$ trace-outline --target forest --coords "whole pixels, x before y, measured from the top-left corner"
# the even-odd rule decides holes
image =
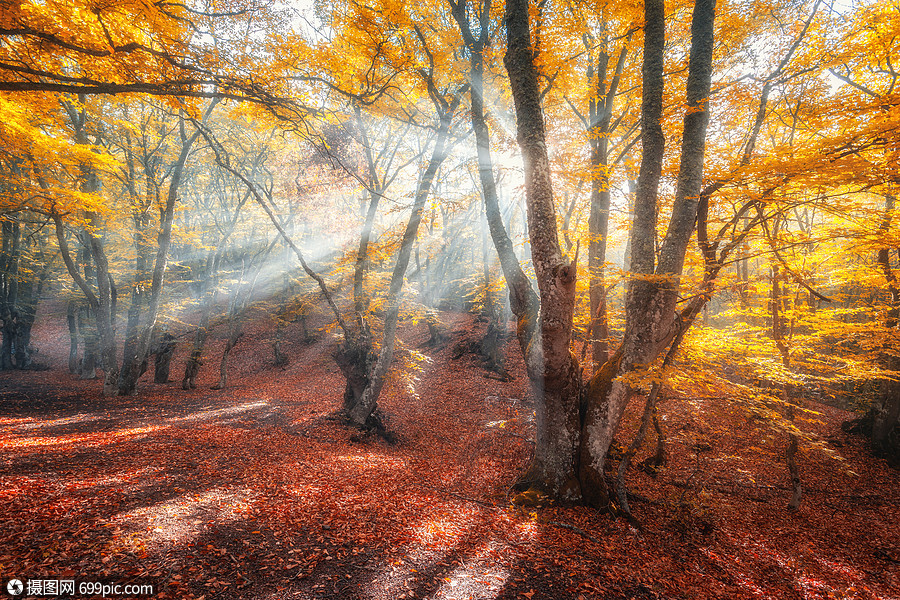
[[[900,597],[900,218],[900,6],[899,0],[427,0],[422,4],[399,0],[0,0],[0,572],[3,594],[91,598],[99,581],[106,597],[207,598],[639,599],[776,598],[885,600]],[[150,593],[116,591],[116,584],[143,585]]]

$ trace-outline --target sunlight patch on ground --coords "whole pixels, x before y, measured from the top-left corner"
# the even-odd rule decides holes
[[[214,522],[219,525],[237,520],[244,517],[250,509],[251,494],[249,490],[236,490],[214,489],[203,493],[184,495],[168,501],[118,514],[109,521],[108,525],[143,533],[129,537],[135,545],[141,544],[151,549],[159,548],[187,542],[201,534],[210,523]]]
[[[321,495],[327,491],[326,488],[317,485],[303,484],[299,484],[286,485],[282,488],[285,494],[290,494],[297,497],[304,498],[311,496],[317,496]]]
[[[527,539],[535,539],[539,533],[539,527],[536,519],[531,519],[522,521],[515,522],[515,525],[519,533]]]
[[[231,416],[250,411],[270,405],[268,401],[263,400],[261,401],[252,402],[216,409],[205,409],[184,417],[173,418],[168,420],[169,424],[174,424],[204,420],[209,420],[224,416]]]
[[[372,453],[343,455],[335,457],[337,462],[368,466],[383,466],[395,468],[402,468],[406,467],[406,461],[388,456]]]
[[[50,420],[32,422],[23,424],[16,427],[16,429],[27,430],[48,427],[60,426],[88,422],[107,419],[107,416],[87,413],[83,413],[69,417]]]
[[[495,541],[490,541],[474,556],[466,559],[464,563],[443,578],[444,584],[430,599],[435,600],[463,600],[474,598],[489,600],[497,597],[509,577],[509,572],[504,568],[496,566],[496,556],[501,549]]]
[[[21,432],[51,427],[62,426],[108,419],[108,416],[86,413],[63,418],[44,421],[38,421],[34,419],[4,419],[7,435],[0,435],[0,450],[17,450],[27,448],[78,445],[85,447],[94,447],[117,442],[123,439],[145,435],[174,425],[237,415],[268,406],[268,401],[255,401],[223,408],[202,410],[183,417],[177,417],[165,420],[163,424],[146,424],[150,420],[143,420],[146,426],[110,431],[106,430],[84,433],[65,434],[56,436],[30,436]]]
[[[76,445],[84,448],[100,446],[118,442],[124,439],[138,437],[164,428],[164,426],[147,426],[113,431],[107,431],[90,433],[55,436],[21,437],[0,437],[0,450],[16,450],[25,448]]]
[[[701,552],[713,562],[717,564],[720,568],[731,576],[735,583],[745,589],[755,597],[764,597],[768,595],[745,573],[741,570],[737,568],[737,562],[733,559],[728,559],[707,548],[700,548]]]
[[[99,486],[111,487],[113,486],[122,491],[130,491],[143,486],[153,475],[163,471],[163,467],[157,466],[149,466],[138,470],[126,472],[121,472],[116,475],[111,475],[92,477],[81,477],[74,481],[66,481],[65,486],[66,492]]]
[[[815,560],[830,572],[838,573],[846,577],[857,579],[861,579],[865,576],[861,571],[847,565],[825,559],[815,555]]]
[[[407,546],[406,556],[383,566],[366,586],[367,597],[373,600],[384,598],[427,598],[431,600],[452,600],[474,598],[489,600],[497,597],[510,574],[497,563],[504,552],[496,540],[485,540],[483,533],[477,530],[478,509],[461,506],[423,521],[413,531],[416,541]]]
[[[477,510],[469,507],[462,507],[450,513],[437,516],[432,519],[424,520],[414,531],[416,542],[427,547],[454,547],[473,525]]]
[[[762,589],[754,583],[741,567],[748,571],[753,572],[753,566],[747,563],[752,560],[774,564],[783,570],[785,579],[793,581],[793,587],[802,593],[802,598],[843,597],[844,590],[837,588],[812,574],[798,567],[796,558],[784,554],[754,539],[738,540],[729,534],[725,535],[733,545],[742,549],[737,556],[729,560],[706,549],[705,554],[732,575],[739,584],[758,595],[765,595]],[[862,585],[865,580],[864,575],[857,570],[847,566],[813,556],[826,573],[837,573]]]

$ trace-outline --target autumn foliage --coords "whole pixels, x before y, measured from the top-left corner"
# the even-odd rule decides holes
[[[900,183],[900,14],[895,0],[850,3],[708,0],[601,3],[468,0],[279,3],[266,0],[214,0],[206,3],[0,1],[0,452],[3,456],[3,577],[75,574],[152,579],[166,597],[674,598],[715,597],[889,598],[898,594],[895,506],[900,458],[900,236],[896,212]]]

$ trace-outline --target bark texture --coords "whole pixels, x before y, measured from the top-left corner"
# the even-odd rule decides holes
[[[509,77],[516,110],[517,137],[525,165],[525,185],[530,244],[541,301],[539,328],[525,359],[536,403],[536,441],[534,461],[523,482],[535,490],[556,498],[577,499],[581,494],[576,472],[575,458],[580,439],[579,405],[581,389],[580,367],[570,349],[575,297],[576,263],[563,258],[559,242],[544,124],[530,32],[527,0],[512,0],[506,3],[507,49],[504,61]]]
[[[659,264],[655,265],[657,199],[664,146],[662,131],[663,51],[665,39],[663,0],[646,0],[642,108],[642,132],[643,154],[638,181],[631,238],[631,269],[635,276],[629,283],[626,298],[626,330],[616,379],[608,383],[603,368],[591,381],[588,394],[580,468],[582,479],[602,485],[606,456],[625,409],[633,392],[632,377],[651,367],[675,336],[676,302],[687,246],[695,224],[702,183],[702,171],[709,111],[708,105],[711,81],[715,0],[697,0],[692,17],[692,39],[687,86],[687,105],[682,142],[682,152],[671,221],[660,250]],[[605,490],[594,488],[585,491],[587,502],[602,503],[607,499]]]

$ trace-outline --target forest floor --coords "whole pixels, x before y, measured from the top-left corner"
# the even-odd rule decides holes
[[[376,437],[360,437],[332,418],[341,401],[344,382],[331,356],[334,341],[327,333],[308,345],[292,327],[281,346],[291,359],[284,368],[273,366],[271,320],[254,319],[231,356],[229,388],[213,392],[222,340],[214,340],[196,390],[183,392],[177,382],[161,385],[143,382],[135,398],[103,398],[99,381],[80,381],[66,372],[68,337],[63,319],[43,319],[34,339],[47,370],[0,373],[0,574],[1,578],[152,582],[159,599],[475,599],[580,600],[585,599],[900,598],[900,473],[868,455],[863,439],[844,433],[839,425],[852,414],[821,405],[817,431],[843,461],[811,449],[800,454],[805,495],[800,511],[788,512],[788,477],[783,458],[785,439],[722,398],[671,398],[660,406],[669,440],[669,464],[656,477],[637,471],[628,474],[634,513],[644,530],[584,507],[519,508],[511,504],[509,486],[528,461],[533,448],[533,414],[515,344],[509,343],[510,383],[490,377],[471,353],[454,360],[454,345],[477,329],[468,315],[444,315],[454,339],[440,350],[419,347],[428,337],[423,324],[402,330],[405,347],[420,353],[418,379],[397,377],[385,389],[382,405],[399,440],[393,446]],[[173,362],[172,376],[181,379],[186,341]]]

